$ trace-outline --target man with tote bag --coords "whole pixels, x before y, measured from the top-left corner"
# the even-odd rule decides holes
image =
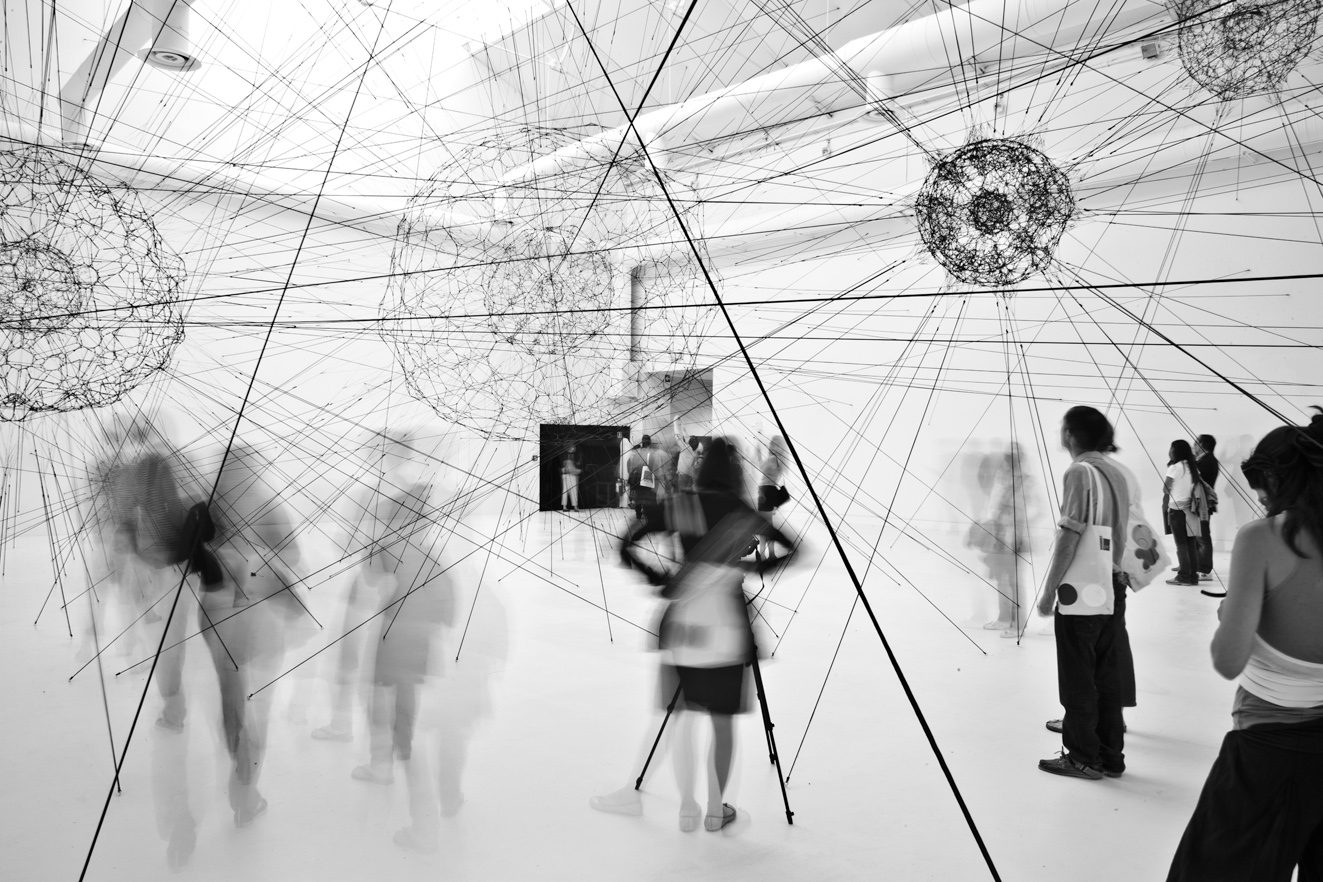
[[[1052,558],[1038,610],[1043,615],[1054,614],[1060,703],[1065,709],[1062,726],[1063,752],[1057,757],[1039,761],[1039,769],[1054,774],[1096,780],[1124,773],[1122,701],[1119,628],[1123,628],[1126,579],[1123,568],[1130,491],[1123,475],[1105,454],[1115,450],[1113,427],[1104,415],[1092,407],[1080,406],[1069,409],[1062,421],[1061,442],[1073,457],[1064,474],[1061,513]]]

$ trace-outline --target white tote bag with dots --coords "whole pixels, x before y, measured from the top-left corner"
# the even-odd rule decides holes
[[[1087,463],[1082,463],[1089,473],[1091,506],[1088,515],[1088,520],[1078,542],[1074,557],[1057,589],[1058,611],[1064,615],[1111,615],[1114,611],[1112,527],[1098,525],[1100,511],[1106,511],[1113,507],[1108,499],[1104,501],[1102,491],[1105,482],[1095,467]]]

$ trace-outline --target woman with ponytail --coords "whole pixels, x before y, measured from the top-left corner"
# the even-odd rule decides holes
[[[1226,598],[1219,610],[1220,622],[1211,645],[1214,669],[1227,679],[1240,677],[1233,707],[1233,728],[1226,736],[1171,865],[1168,880],[1288,880],[1298,866],[1300,882],[1323,880],[1323,412],[1305,427],[1282,426],[1266,434],[1241,469],[1256,492],[1268,515],[1241,527],[1234,542]]]

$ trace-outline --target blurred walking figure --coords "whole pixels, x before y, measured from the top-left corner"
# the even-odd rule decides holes
[[[402,442],[384,432],[374,432],[362,449],[368,476],[351,499],[349,511],[343,515],[347,527],[339,543],[346,559],[362,558],[351,572],[334,654],[334,672],[329,676],[331,715],[330,723],[312,730],[311,737],[317,740],[347,742],[354,738],[356,706],[365,705],[362,660],[367,637],[359,626],[375,612],[376,592],[365,584],[369,556],[376,544],[387,532],[379,516],[384,513],[385,489],[388,480],[394,481],[394,475],[387,476],[388,467],[401,461],[395,450]]]
[[[692,492],[695,488],[695,480],[700,459],[700,443],[697,437],[691,436],[681,448],[677,461],[677,490],[681,492]]]
[[[697,478],[698,494],[679,494],[671,502],[665,524],[652,523],[651,530],[668,529],[677,534],[685,556],[677,572],[655,567],[655,558],[635,553],[634,544],[647,530],[631,533],[621,554],[662,588],[667,603],[658,628],[663,667],[662,702],[668,702],[678,685],[683,705],[675,734],[674,762],[681,799],[679,821],[682,831],[696,830],[700,817],[706,830],[717,831],[735,820],[736,810],[723,801],[734,755],[733,715],[748,710],[745,668],[755,660],[755,646],[743,584],[745,573],[755,567],[762,573],[785,563],[794,552],[795,539],[772,525],[765,516],[751,509],[744,497],[744,479],[735,447],[725,437],[710,443]],[[714,738],[708,760],[708,792],[705,810],[695,799],[693,717],[699,711],[709,716]],[[784,553],[768,555],[755,566],[741,560],[756,538],[776,543]],[[622,812],[619,794],[594,798],[591,804],[600,810]]]
[[[562,508],[566,511],[573,511],[578,509],[578,494],[579,476],[582,470],[582,463],[575,446],[571,444],[562,458],[561,467],[562,497]]]
[[[1029,580],[1020,578],[1020,562],[1029,545],[1029,484],[1024,473],[1020,445],[1013,442],[1002,455],[991,457],[989,492],[984,517],[971,528],[970,544],[981,551],[998,596],[998,618],[984,625],[985,629],[1003,631],[1002,637],[1015,638],[1024,630],[1028,616],[1023,608],[1024,588]]]
[[[431,489],[427,483],[417,483],[384,499],[383,525],[388,529],[375,545],[364,569],[364,583],[377,592],[379,614],[373,624],[372,690],[369,713],[369,762],[352,770],[354,779],[386,785],[394,781],[394,761],[398,759],[406,769],[413,825],[398,832],[395,841],[401,846],[429,852],[436,848],[436,799],[423,755],[415,756],[415,734],[418,728],[423,684],[440,664],[439,653],[435,659],[431,648],[442,629],[455,621],[455,590],[451,575],[433,550],[440,544],[428,519]],[[455,785],[447,795],[449,809],[463,799]]]
[[[758,512],[774,512],[787,498],[783,485],[783,474],[787,452],[784,438],[776,434],[768,444],[765,456],[760,464],[757,494]]]
[[[125,434],[120,464],[108,475],[111,515],[114,525],[112,543],[116,555],[131,556],[132,560],[121,559],[125,573],[146,606],[155,604],[171,591],[181,592],[173,616],[169,617],[168,631],[155,671],[156,684],[164,703],[156,725],[175,733],[183,730],[187,709],[182,684],[185,638],[192,630],[196,606],[192,589],[183,585],[185,574],[197,561],[189,560],[195,551],[209,559],[207,579],[218,581],[214,560],[185,530],[190,506],[197,502],[181,493],[178,477],[182,460],[168,445],[163,430],[140,413],[132,419]],[[170,600],[159,615],[167,618]]]
[[[152,607],[160,596],[148,598],[147,565],[138,558],[129,542],[128,516],[116,495],[124,490],[121,474],[135,453],[126,446],[128,430],[126,419],[115,413],[103,427],[105,436],[101,453],[88,462],[86,494],[79,502],[88,586],[88,606],[90,614],[85,635],[88,641],[78,655],[90,655],[100,650],[108,635],[122,633],[120,653],[140,659],[143,652],[153,652],[156,645],[148,640],[146,626],[159,622],[162,616]]]
[[[372,652],[370,628],[360,626],[381,609],[377,572],[371,561],[380,543],[388,541],[394,532],[389,520],[396,506],[394,500],[414,486],[430,483],[430,469],[425,465],[418,432],[412,429],[390,428],[372,433],[362,450],[369,477],[354,498],[346,518],[347,528],[340,544],[346,559],[360,559],[351,574],[340,627],[331,686],[331,719],[328,724],[312,731],[310,736],[317,740],[348,742],[354,737],[356,708],[367,706]]]
[[[262,689],[279,674],[288,631],[311,627],[311,616],[296,593],[299,581],[294,570],[302,560],[292,513],[268,478],[274,471],[270,458],[253,446],[236,442],[225,459],[213,499],[214,544],[225,578],[218,584],[203,584],[201,604],[203,634],[219,680],[224,740],[232,765],[229,783],[229,799],[236,827],[245,827],[267,810],[267,802],[257,787],[265,755],[272,690]]]

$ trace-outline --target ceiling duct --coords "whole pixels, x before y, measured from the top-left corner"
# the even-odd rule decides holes
[[[109,27],[62,88],[60,94],[63,135],[66,144],[86,143],[89,123],[84,113],[89,104],[93,106],[110,81],[141,48],[148,47],[139,57],[159,68],[180,72],[195,70],[200,65],[190,46],[188,32],[191,0],[131,0],[128,6]]]
[[[141,56],[146,63],[163,70],[185,72],[196,70],[201,64],[192,48],[189,36],[189,28],[192,0],[174,0],[165,20],[153,43]]]
[[[683,150],[699,144],[763,129],[787,119],[810,101],[824,113],[861,107],[858,91],[846,87],[845,75],[863,80],[873,101],[903,103],[910,90],[933,91],[937,71],[949,71],[953,50],[970,59],[986,55],[1013,57],[1020,52],[1052,52],[1055,46],[1071,46],[1091,20],[1090,8],[1064,0],[973,0],[969,3],[852,40],[835,51],[731,86],[641,114],[633,124],[653,155],[655,140],[664,137],[669,150]],[[558,174],[573,168],[589,166],[639,151],[625,124],[597,134],[536,159],[507,174],[505,182]],[[1114,33],[1163,13],[1163,6],[1148,2],[1125,3],[1107,22],[1107,32]],[[1107,34],[1093,32],[1089,39],[1100,43]]]

